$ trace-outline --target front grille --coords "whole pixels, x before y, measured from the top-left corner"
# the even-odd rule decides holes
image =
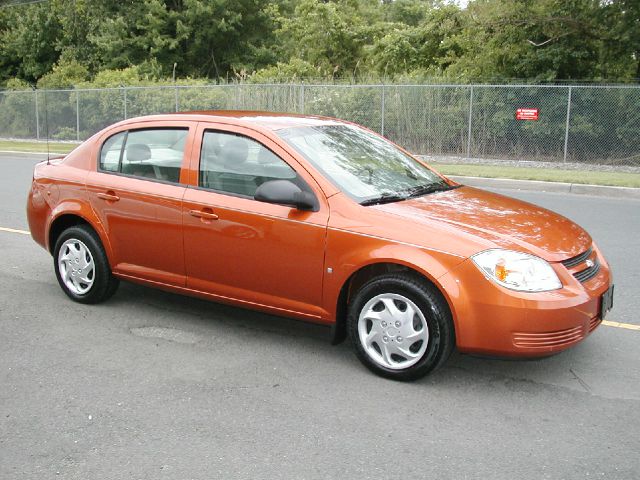
[[[590,320],[589,327],[589,332],[591,332],[602,322],[602,318],[599,316],[595,316]]]
[[[582,253],[561,262],[579,282],[583,283],[594,277],[599,272],[601,265],[592,247]]]
[[[574,257],[568,259],[561,262],[566,268],[571,268],[584,262],[591,256],[592,252],[592,248],[589,249],[582,253]]]
[[[572,344],[580,340],[584,337],[584,331],[581,325],[576,327],[553,332],[539,333],[514,332],[512,337],[514,345],[521,348],[538,349],[547,349],[551,347],[555,347]]]
[[[593,266],[587,268],[576,273],[574,273],[574,277],[579,281],[583,283],[595,276],[599,272],[600,268],[600,262],[596,257],[594,260]]]

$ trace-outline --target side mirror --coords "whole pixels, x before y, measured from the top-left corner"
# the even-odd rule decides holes
[[[294,207],[300,210],[311,210],[316,211],[319,206],[315,197],[312,193],[302,190],[295,184],[288,180],[272,180],[263,183],[257,188],[254,197],[255,200],[267,203],[279,204]]]

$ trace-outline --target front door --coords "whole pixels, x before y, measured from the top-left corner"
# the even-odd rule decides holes
[[[200,127],[196,134],[196,145],[202,138],[202,143],[198,166],[198,186],[186,190],[183,205],[185,260],[188,287],[257,306],[266,306],[310,317],[320,317],[321,307],[324,254],[328,209],[317,186],[310,187],[312,181],[306,172],[297,171],[282,158],[286,153],[267,139],[261,139],[263,143],[249,137],[250,131],[227,125],[226,129],[210,130]],[[253,199],[256,187],[267,180],[288,179],[317,196],[320,204],[318,211],[301,211],[291,207],[260,202]]]

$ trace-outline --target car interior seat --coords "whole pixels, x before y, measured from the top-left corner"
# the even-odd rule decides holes
[[[224,170],[218,177],[220,181],[221,190],[227,192],[250,196],[253,196],[257,187],[255,176],[247,172],[244,168],[248,158],[249,150],[248,140],[240,137],[234,137],[227,140],[220,150],[220,157],[222,158]]]
[[[125,152],[126,156],[126,163],[123,161],[122,169],[122,173],[151,178],[157,178],[153,165],[144,163],[152,158],[151,150],[147,144],[132,144],[126,146]]]

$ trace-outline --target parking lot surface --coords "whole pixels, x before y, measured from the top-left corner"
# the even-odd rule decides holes
[[[381,379],[369,373],[355,358],[348,343],[331,347],[326,328],[175,295],[125,283],[110,301],[94,307],[71,302],[56,284],[51,256],[19,230],[26,230],[25,201],[33,165],[43,157],[0,153],[0,227],[19,231],[0,230],[0,479],[89,478],[130,479],[294,478],[298,479],[359,478],[544,479],[640,479],[640,331],[603,325],[577,347],[553,357],[534,361],[514,361],[454,355],[443,369],[416,383],[404,384]],[[615,305],[607,319],[633,326],[640,324],[638,289],[640,278],[640,201],[547,193],[501,191],[562,213],[587,228],[612,264],[616,289]]]

